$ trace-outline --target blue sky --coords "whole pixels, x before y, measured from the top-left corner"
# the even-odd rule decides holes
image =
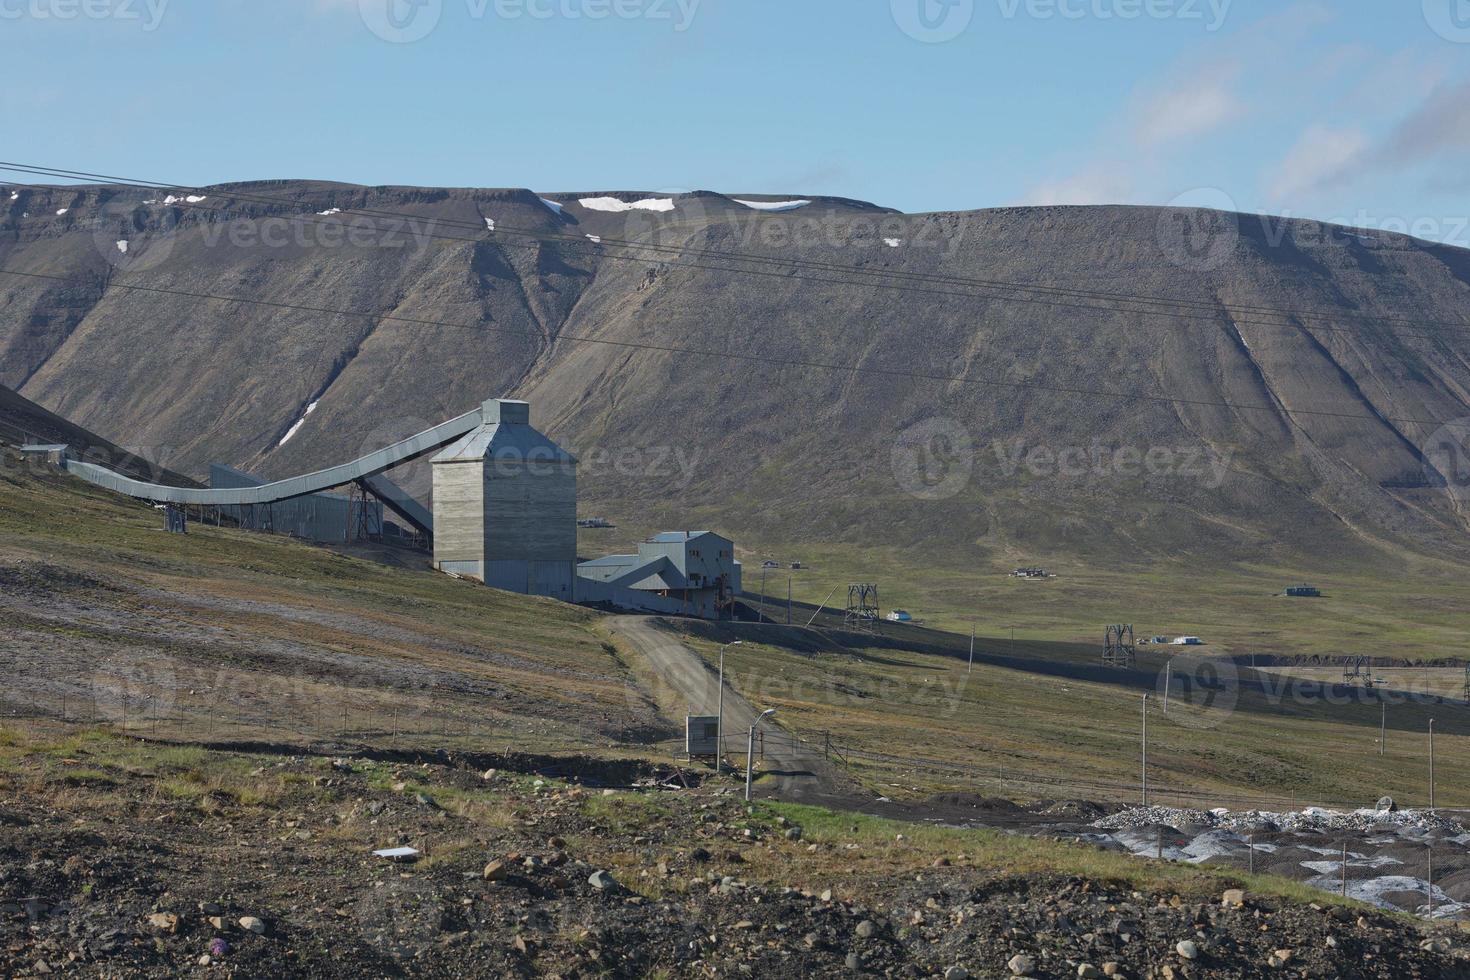
[[[1357,0],[1335,4],[1262,0],[0,0],[0,50],[7,82],[0,94],[6,158],[190,184],[249,178],[308,177],[367,183],[530,187],[543,192],[627,189],[836,194],[918,211],[1045,203],[1196,203],[1333,219],[1470,245],[1470,0]]]

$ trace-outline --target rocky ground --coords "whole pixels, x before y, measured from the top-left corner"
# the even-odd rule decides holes
[[[492,769],[447,755],[429,760],[272,756],[148,744],[98,733],[23,736],[11,729],[0,742],[0,975],[217,976],[654,976],[1139,977],[1456,977],[1470,972],[1470,944],[1450,927],[1427,927],[1364,907],[1308,901],[1263,879],[1241,881],[1182,865],[1152,865],[1129,857],[993,831],[928,827],[776,803],[747,807],[731,784],[713,781],[687,789],[629,788],[634,782],[683,785],[630,767],[581,767],[596,776],[581,783],[528,771],[553,767],[517,756]],[[396,846],[416,849],[414,859],[394,861],[371,852]]]

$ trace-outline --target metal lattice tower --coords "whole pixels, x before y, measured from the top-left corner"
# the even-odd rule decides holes
[[[1371,691],[1375,686],[1371,661],[1366,657],[1360,657],[1344,665],[1344,685],[1353,686],[1357,681],[1361,681],[1364,688]]]
[[[1106,666],[1125,668],[1132,668],[1136,662],[1136,648],[1133,625],[1129,624],[1107,626],[1102,662]]]
[[[876,584],[849,584],[848,601],[844,617],[844,626],[864,630],[874,631],[879,618],[878,597],[878,588]]]

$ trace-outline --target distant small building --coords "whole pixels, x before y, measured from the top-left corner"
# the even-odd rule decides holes
[[[577,565],[577,602],[607,602],[622,607],[646,611],[682,614],[711,619],[727,618],[742,586],[741,565],[734,557],[733,541],[710,531],[673,531],[657,534],[640,543],[637,554],[611,555]]]
[[[1172,645],[1190,646],[1203,645],[1203,640],[1197,636],[1180,636],[1172,640]]]
[[[720,755],[719,738],[719,724],[720,720],[718,716],[704,716],[688,715],[686,719],[686,753],[690,758],[701,757],[712,757]]]
[[[1011,573],[1013,577],[1032,579],[1043,579],[1049,577],[1049,573],[1044,568],[1036,567],[1022,567],[1016,569]]]
[[[887,621],[898,622],[912,622],[913,618],[908,611],[900,609],[893,609],[886,617]]]
[[[1321,597],[1321,593],[1319,589],[1315,587],[1303,584],[1303,585],[1288,587],[1285,591],[1286,596],[1291,597]]]
[[[38,458],[49,464],[57,466],[62,465],[69,454],[69,447],[64,444],[28,444],[20,447],[20,451],[27,457]]]

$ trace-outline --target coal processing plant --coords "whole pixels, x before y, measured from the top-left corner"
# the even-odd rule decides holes
[[[169,530],[187,530],[186,515],[245,528],[289,534],[315,541],[339,541],[390,534],[431,543],[433,568],[512,592],[637,611],[713,618],[731,618],[742,583],[733,541],[711,531],[666,531],[641,542],[636,553],[579,561],[577,554],[577,458],[532,426],[528,402],[494,398],[469,412],[350,462],[273,482],[218,464],[212,466],[210,487],[181,487],[143,481],[103,465],[73,457],[62,445],[33,446],[32,451],[90,483],[164,507]],[[428,456],[433,476],[432,509],[425,507],[385,475],[388,470]]]

